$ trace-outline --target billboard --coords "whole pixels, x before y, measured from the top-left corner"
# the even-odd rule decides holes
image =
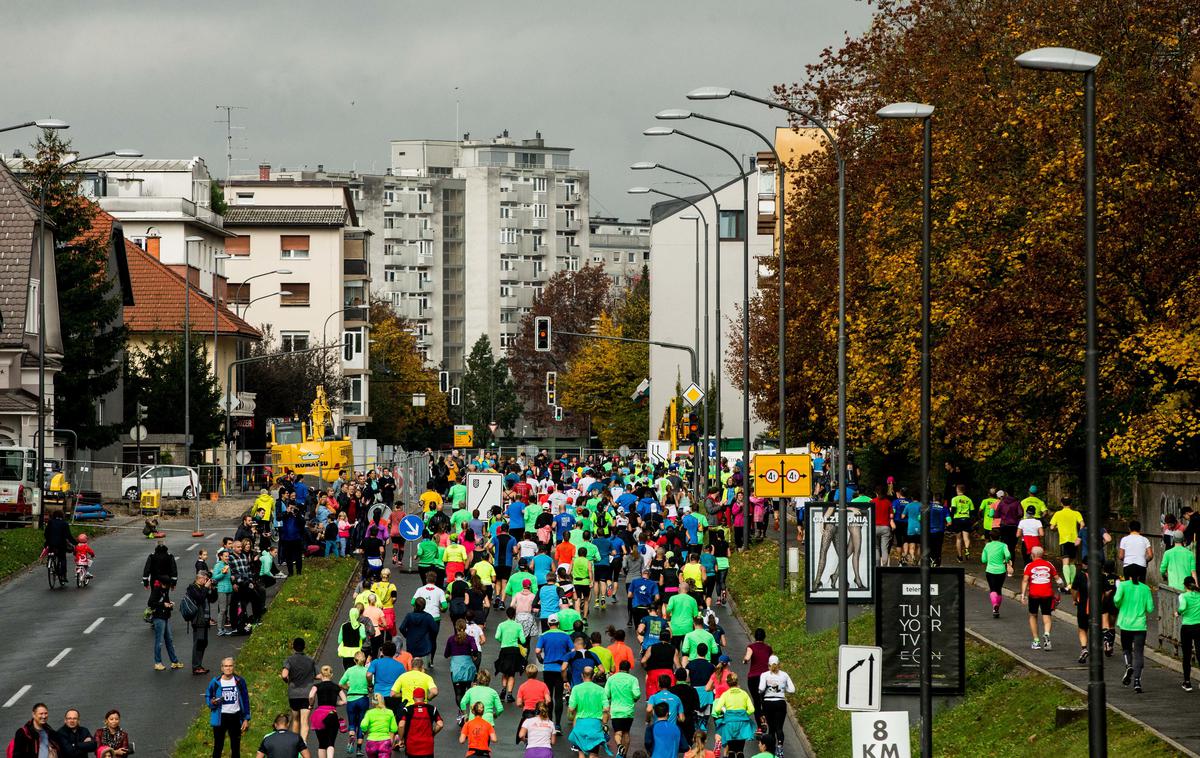
[[[805,603],[834,603],[838,602],[841,558],[838,534],[839,516],[837,504],[830,502],[809,502],[805,510]],[[847,506],[848,526],[848,602],[866,605],[874,601],[875,563],[875,540],[871,503],[851,503]]]
[[[880,567],[877,571],[878,597],[876,608],[876,643],[882,650],[882,689],[885,694],[913,694],[919,692],[921,667],[920,626],[921,592],[920,567]],[[964,571],[960,568],[930,568],[930,639],[933,693],[941,695],[961,695],[965,689],[965,643]]]

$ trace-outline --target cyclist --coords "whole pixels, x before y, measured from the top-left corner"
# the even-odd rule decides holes
[[[57,562],[56,568],[60,584],[66,585],[66,551],[75,547],[76,541],[71,534],[71,530],[63,515],[62,510],[55,510],[52,514],[44,529],[44,545],[49,554],[54,556]]]
[[[91,569],[96,553],[88,544],[88,534],[80,534],[74,547],[74,560],[77,572],[82,569],[83,573],[83,581],[89,581],[93,576]]]

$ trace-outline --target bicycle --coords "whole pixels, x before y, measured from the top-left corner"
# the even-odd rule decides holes
[[[93,576],[90,570],[94,562],[88,563],[76,563],[75,568],[75,577],[77,588],[84,588],[88,586]]]
[[[54,552],[50,551],[46,557],[47,575],[49,587],[52,590],[56,588],[56,582],[58,587],[65,587],[65,579],[60,576],[59,569],[59,558]]]

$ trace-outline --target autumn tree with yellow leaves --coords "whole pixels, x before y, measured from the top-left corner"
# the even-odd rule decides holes
[[[874,111],[889,102],[909,100],[934,104],[932,364],[934,441],[937,452],[981,461],[1014,456],[1048,465],[1076,467],[1082,458],[1084,316],[1082,78],[1020,70],[1012,59],[1028,49],[1045,46],[1079,47],[1104,57],[1097,72],[1101,431],[1107,465],[1135,469],[1193,459],[1200,446],[1200,203],[1200,106],[1200,7],[1190,0],[1074,0],[1052,3],[1041,0],[880,0],[868,31],[823,54],[801,83],[779,87],[775,95],[830,119],[847,160],[848,420],[852,443],[915,456],[919,418],[921,143],[918,123],[879,121]],[[816,151],[791,165],[786,250],[788,297],[787,415],[791,439],[832,439],[836,432],[837,171],[830,151]],[[771,274],[752,304],[751,384],[757,415],[777,418],[776,285]]]
[[[447,394],[440,392],[437,370],[426,367],[418,350],[413,325],[397,316],[387,303],[375,300],[371,305],[371,421],[367,433],[383,444],[399,444],[408,449],[435,447],[450,441],[451,433]],[[413,405],[413,395],[423,395],[424,405]]]

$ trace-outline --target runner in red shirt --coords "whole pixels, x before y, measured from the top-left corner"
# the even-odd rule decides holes
[[[417,687],[413,692],[413,703],[404,709],[399,727],[399,740],[405,751],[408,758],[434,758],[434,737],[443,727],[443,720],[436,707],[425,702],[425,689]]]
[[[1043,558],[1044,550],[1040,545],[1031,549],[1031,559],[1024,569],[1021,590],[1018,601],[1028,597],[1029,621],[1032,638],[1031,649],[1051,649],[1050,632],[1057,588],[1062,582],[1054,566]],[[1040,639],[1038,635],[1037,614],[1041,612],[1044,632]]]
[[[882,485],[876,485],[875,496],[871,501],[874,512],[875,540],[877,553],[876,558],[879,566],[889,566],[893,531],[895,527],[892,511],[892,500],[886,496],[886,488]]]

